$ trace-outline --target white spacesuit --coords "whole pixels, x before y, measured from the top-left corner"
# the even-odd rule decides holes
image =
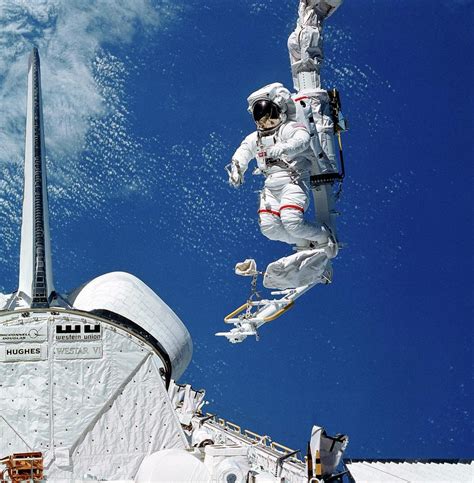
[[[242,184],[244,175],[250,161],[256,157],[259,172],[265,176],[265,183],[260,197],[259,218],[261,232],[270,239],[297,245],[300,248],[310,247],[313,243],[326,245],[331,236],[327,227],[308,222],[304,218],[304,213],[309,204],[309,180],[314,154],[310,144],[310,135],[304,124],[294,121],[296,109],[289,91],[278,82],[264,87],[248,97],[249,109],[257,125],[257,130],[246,137],[233,155],[229,171],[229,183],[237,188]]]
[[[340,133],[348,128],[340,109],[340,99],[337,89],[326,90],[321,87],[320,72],[323,59],[322,38],[323,21],[335,12],[343,0],[300,0],[297,25],[288,42],[293,80],[297,93],[293,95],[279,83],[269,84],[248,97],[248,108],[257,126],[257,130],[246,137],[234,154],[231,162],[227,167],[230,185],[238,187],[243,183],[244,175],[251,160],[256,157],[258,173],[265,175],[265,184],[260,196],[259,220],[262,233],[270,239],[296,245],[296,253],[275,260],[268,264],[265,270],[258,270],[256,260],[248,259],[235,265],[236,275],[252,277],[252,290],[247,302],[224,318],[225,322],[235,326],[229,331],[215,334],[226,337],[233,343],[240,342],[250,335],[258,336],[257,330],[263,325],[282,315],[301,296],[317,284],[328,284],[332,282],[332,259],[338,255],[339,244],[336,238],[336,214],[335,206],[345,174]],[[263,275],[263,287],[278,291],[270,293],[277,298],[260,299],[256,287],[258,275]],[[309,204],[310,192],[314,201],[316,223],[307,222],[303,216]],[[335,150],[335,137],[338,142],[338,151]]]
[[[320,87],[320,81],[319,79],[321,66],[324,57],[323,52],[323,39],[322,34],[323,24],[323,20],[332,15],[341,4],[343,0],[300,0],[298,12],[298,21],[295,29],[290,35],[288,41],[288,47],[292,73],[295,90],[298,92],[308,87],[313,89]]]
[[[321,88],[320,73],[323,60],[323,21],[334,13],[344,0],[300,0],[299,4],[297,24],[295,29],[290,35],[288,41],[288,49],[294,86],[298,94],[297,100],[311,112],[305,117],[312,120],[311,127],[311,133],[317,133],[312,139],[313,150],[318,154],[317,158],[323,172],[336,171],[336,157],[333,140],[334,124],[329,96],[327,91]]]

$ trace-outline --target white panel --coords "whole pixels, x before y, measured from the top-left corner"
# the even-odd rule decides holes
[[[0,391],[0,414],[4,420],[25,443],[30,450],[43,451],[49,447],[50,439],[50,414],[49,395],[50,394],[48,360],[34,362],[0,362],[0,378],[1,382]],[[17,440],[17,435],[11,441],[11,433],[0,439],[0,456],[11,454],[12,443]]]
[[[167,449],[148,456],[143,462],[135,479],[135,483],[142,483],[163,482],[167,483],[172,482],[205,483],[211,481],[211,474],[204,464],[196,457],[185,451],[177,449]]]
[[[0,441],[5,441],[8,448],[9,454],[21,452],[27,452],[32,450],[28,445],[15,431],[6,421],[0,414]]]
[[[71,449],[74,466],[73,473],[75,478],[81,478],[84,474],[89,474],[99,479],[133,479],[144,457],[153,452],[168,448],[185,448],[187,444],[158,372],[158,368],[153,361],[154,356],[149,356],[136,372],[98,415],[84,437]],[[65,475],[59,468],[53,468],[49,474],[51,478],[59,478]]]
[[[192,354],[192,342],[189,332],[181,321],[166,303],[145,284],[133,275],[122,272],[113,272],[101,276],[89,282],[71,295],[70,300],[77,309],[87,311],[98,309],[106,309],[119,314],[135,322],[152,335],[161,343],[171,358],[173,370],[172,377],[177,380],[189,364]]]
[[[0,310],[4,310],[11,295],[1,294],[0,292]]]
[[[3,362],[32,361],[46,360],[48,353],[48,346],[44,343],[24,343],[14,344],[10,343],[8,344],[0,344],[0,361]]]
[[[408,462],[356,462],[352,463],[345,463],[356,483],[373,483],[392,482],[409,481],[413,483],[429,483],[433,482],[458,483],[472,483],[474,480],[474,463],[454,463],[416,462],[412,463]]]
[[[44,321],[39,323],[29,322],[28,326],[24,326],[16,324],[14,326],[0,325],[0,343],[7,343],[30,342],[43,342],[47,340],[47,325]]]
[[[54,356],[55,360],[64,360],[87,359],[103,359],[103,346],[101,342],[99,343],[77,343],[65,344],[57,345],[54,350]]]
[[[52,361],[53,395],[53,405],[55,409],[54,440],[56,445],[63,447],[71,448],[78,440],[83,432],[108,405],[149,355],[149,351],[141,347],[131,339],[110,330],[104,330],[104,358],[90,360],[79,357],[74,360],[56,360]],[[80,342],[67,343],[53,342],[55,354],[59,348],[80,346]],[[91,345],[86,341],[81,343],[85,346]]]

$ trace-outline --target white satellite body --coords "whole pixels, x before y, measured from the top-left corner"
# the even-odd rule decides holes
[[[19,291],[5,298],[0,317],[0,455],[38,451],[43,452],[45,472],[49,479],[83,479],[88,475],[100,479],[133,479],[144,456],[165,448],[185,448],[188,444],[167,391],[166,384],[180,377],[191,360],[192,344],[189,332],[172,310],[145,284],[130,274],[118,272],[106,274],[87,283],[65,298],[54,291],[50,249],[41,98],[40,68],[38,52],[34,49],[29,60],[24,195],[19,285]]]
[[[19,283],[17,292],[0,297],[0,480],[71,481],[104,480],[108,481],[271,482],[292,482],[307,481],[308,467],[294,451],[213,415],[203,413],[204,393],[174,382],[183,374],[192,357],[192,342],[188,330],[167,304],[139,279],[128,273],[114,272],[99,276],[64,296],[56,292],[53,285],[44,148],[39,52],[34,48],[29,61],[25,161],[25,174]],[[332,470],[331,463],[338,462],[348,439],[341,436],[336,442],[336,448],[326,461],[326,470]],[[309,465],[318,463],[318,457],[313,450]]]

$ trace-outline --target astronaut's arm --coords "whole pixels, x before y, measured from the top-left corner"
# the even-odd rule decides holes
[[[283,155],[286,155],[292,157],[307,149],[310,145],[310,135],[306,128],[299,125],[295,127],[289,127],[286,129],[291,129],[288,138],[284,141],[277,143],[266,151],[269,157],[278,158]]]
[[[248,167],[249,162],[256,156],[257,150],[256,136],[252,133],[243,140],[241,144],[237,149],[232,157],[232,161],[228,170],[229,174],[229,182],[232,186],[237,187],[241,185],[244,181],[244,174]]]

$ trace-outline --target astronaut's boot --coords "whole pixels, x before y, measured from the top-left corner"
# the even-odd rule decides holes
[[[326,255],[329,259],[335,258],[338,254],[339,246],[336,238],[328,226],[324,224],[321,228],[321,233],[317,240],[306,240],[302,243],[295,246],[294,250],[297,251],[310,250],[323,249]]]

